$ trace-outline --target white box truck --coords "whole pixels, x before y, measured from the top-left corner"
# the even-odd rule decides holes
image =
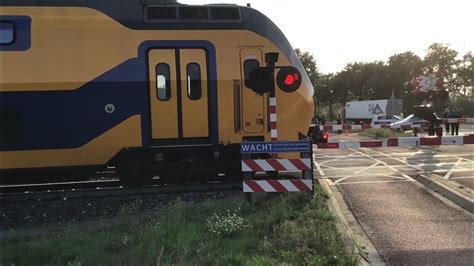
[[[345,118],[347,123],[360,123],[361,120],[365,123],[370,123],[372,119],[376,116],[387,115],[400,115],[403,108],[403,100],[382,99],[382,100],[355,101],[347,102],[345,108]]]

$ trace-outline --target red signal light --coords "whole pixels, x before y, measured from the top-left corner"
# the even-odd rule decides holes
[[[295,80],[294,76],[292,74],[288,74],[285,78],[284,80],[284,84],[288,86],[290,86],[294,84]]]
[[[324,140],[327,140],[329,136],[327,133],[324,133],[322,137],[323,137]]]
[[[285,92],[290,93],[296,91],[300,86],[302,82],[300,72],[294,67],[290,66],[286,66],[281,68],[278,72],[276,79],[277,84],[280,89]]]

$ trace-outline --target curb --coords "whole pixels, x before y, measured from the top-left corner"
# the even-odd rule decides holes
[[[348,249],[356,253],[358,257],[358,265],[386,265],[382,258],[380,256],[375,247],[368,237],[365,232],[351,212],[345,202],[342,195],[335,186],[333,190],[326,180],[322,179],[317,179],[321,186],[328,195],[329,196],[328,205],[330,211],[336,218],[336,223],[339,231]]]
[[[474,214],[474,200],[469,197],[469,196],[462,193],[455,188],[443,183],[444,180],[434,175],[426,176],[428,175],[418,175],[411,177],[416,180],[431,190],[440,194],[462,208],[469,212]],[[446,181],[451,182],[446,180]]]

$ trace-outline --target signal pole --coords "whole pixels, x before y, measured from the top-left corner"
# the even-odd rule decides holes
[[[278,141],[277,120],[276,103],[276,99],[275,86],[272,86],[272,87],[269,92],[269,105],[270,125],[270,129],[271,141]],[[270,58],[271,56],[266,54],[265,59],[267,67],[270,67],[274,69],[276,60],[274,59],[276,58]],[[272,158],[277,158],[278,153],[277,155],[276,153],[272,153]],[[272,77],[274,77],[274,70],[272,70]]]

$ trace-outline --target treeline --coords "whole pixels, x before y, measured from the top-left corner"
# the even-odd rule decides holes
[[[439,109],[449,106],[458,105],[467,113],[474,113],[473,95],[474,81],[474,58],[472,52],[461,55],[447,45],[434,42],[428,49],[424,59],[409,51],[391,56],[387,62],[380,61],[368,62],[356,62],[347,64],[344,69],[336,73],[323,74],[319,72],[316,61],[312,54],[295,49],[311,80],[315,89],[315,102],[319,110],[324,106],[328,108],[327,116],[334,117],[333,106],[344,106],[347,101],[356,100],[363,100],[386,99],[390,98],[393,92],[396,98],[404,100],[404,113],[410,113],[414,105],[426,103],[423,99],[417,99],[412,92],[411,79],[421,73],[432,73],[439,74],[444,80],[444,86],[450,96],[442,102],[437,103],[435,107]]]

